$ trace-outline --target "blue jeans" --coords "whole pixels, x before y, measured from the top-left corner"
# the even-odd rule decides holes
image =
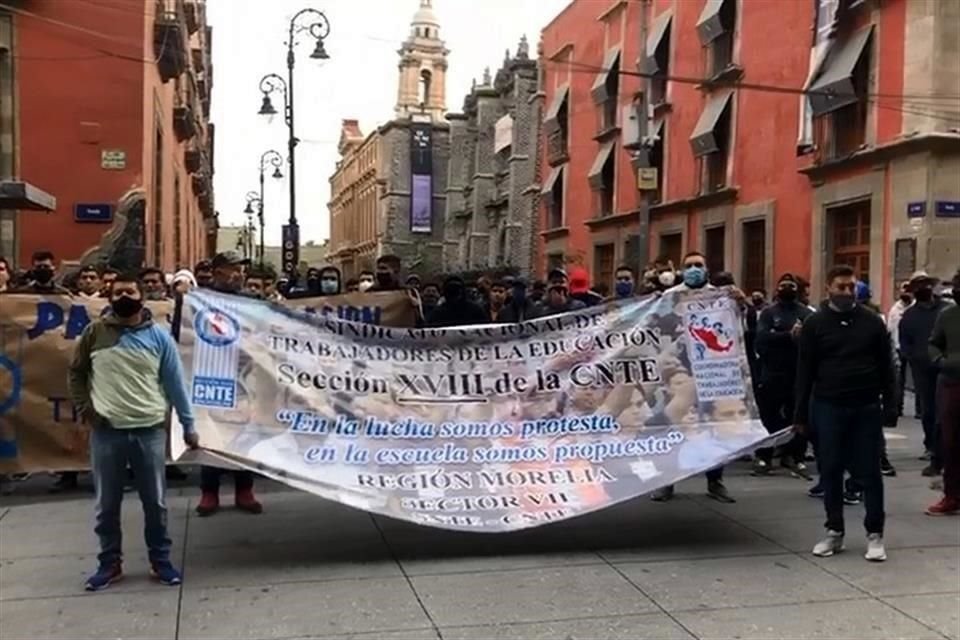
[[[106,565],[120,562],[122,558],[121,508],[128,465],[133,474],[142,505],[145,523],[144,534],[151,563],[169,561],[171,543],[167,528],[167,508],[165,502],[166,481],[165,476],[166,432],[162,425],[154,428],[128,429],[116,429],[104,423],[91,430],[90,444],[92,469],[96,493],[96,533],[100,542],[99,564]]]
[[[837,405],[815,398],[811,402],[811,419],[816,436],[816,452],[821,484],[824,490],[824,502],[827,518],[825,528],[841,533],[845,531],[843,514],[844,470],[849,469],[852,481],[863,491],[865,510],[864,526],[867,533],[883,533],[885,521],[883,480],[880,465],[884,442],[881,407],[878,403],[856,406]]]

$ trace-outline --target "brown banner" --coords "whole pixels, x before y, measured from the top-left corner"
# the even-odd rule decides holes
[[[69,470],[88,468],[88,430],[80,421],[69,398],[67,372],[77,339],[90,321],[99,317],[108,304],[104,300],[16,294],[0,296],[0,473]],[[288,306],[355,321],[399,327],[413,327],[416,319],[415,308],[405,292],[385,292],[292,300]],[[169,324],[173,311],[173,302],[151,302],[149,306],[157,322]]]

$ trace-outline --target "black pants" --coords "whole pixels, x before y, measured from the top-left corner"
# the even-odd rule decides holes
[[[217,467],[206,466],[202,466],[200,487],[202,492],[219,492],[221,477],[223,473],[232,473],[234,476],[235,490],[238,492],[248,490],[252,490],[254,483],[254,476],[252,472],[239,470],[230,470]]]
[[[898,386],[897,391],[898,415],[902,416],[904,412],[905,392],[905,385],[907,374],[907,358],[899,351],[897,352],[898,364]],[[915,410],[918,405],[918,401],[915,395]]]
[[[940,452],[941,448],[939,431],[938,427],[936,394],[937,370],[923,362],[911,362],[911,371],[913,376],[914,386],[920,403],[921,419],[924,435],[924,448],[931,453],[931,464],[936,468],[942,468]]]
[[[794,381],[787,378],[778,378],[765,381],[760,385],[758,400],[761,420],[769,433],[776,433],[791,425],[794,413]],[[788,456],[796,462],[803,462],[807,447],[807,440],[802,434],[795,434],[791,440],[783,447],[783,455]],[[756,451],[757,457],[769,464],[772,460],[774,448],[763,448]]]
[[[883,480],[880,467],[883,441],[881,410],[879,404],[860,406],[842,406],[816,399],[812,403],[812,419],[815,424],[817,459],[824,496],[824,503],[827,517],[825,527],[831,530],[844,533],[844,470],[849,469],[854,482],[864,493],[865,516],[864,526],[867,533],[883,533],[885,521]]]

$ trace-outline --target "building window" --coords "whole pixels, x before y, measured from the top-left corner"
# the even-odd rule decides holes
[[[598,108],[599,123],[598,130],[603,133],[617,127],[617,122],[620,81],[620,49],[612,49],[606,56],[603,65],[603,69],[597,76],[591,90],[592,97]]]
[[[557,229],[564,226],[564,167],[553,168],[545,184],[541,193],[546,209],[547,214],[546,225],[547,230]]]
[[[766,288],[766,220],[761,219],[744,222],[742,226],[742,233],[743,241],[742,246],[743,266],[742,270],[743,290],[748,293]]]
[[[720,225],[705,229],[704,234],[704,245],[706,256],[707,267],[711,274],[719,273],[725,271],[725,249],[726,245],[725,226]]]
[[[160,125],[155,125],[154,151],[153,190],[153,266],[162,267],[163,255],[163,230],[162,217],[163,205],[162,201],[163,185],[163,134]]]
[[[646,46],[646,72],[649,76],[649,103],[654,106],[665,104],[667,100],[667,79],[669,75],[669,57],[671,38],[672,13],[667,11],[656,18],[653,22]]]
[[[737,5],[737,0],[707,0],[697,24],[698,34],[703,45],[707,50],[707,75],[713,77],[720,75],[733,65],[733,52],[734,48]]]
[[[690,140],[694,156],[701,158],[701,194],[712,193],[726,188],[732,125],[732,89],[710,95],[706,103]]]
[[[615,206],[615,156],[614,149],[615,143],[609,142],[602,145],[600,149],[588,176],[591,189],[597,193],[597,217],[605,217],[613,214]]]
[[[850,20],[839,20],[840,34],[833,40],[827,40],[828,50],[819,68],[815,70],[806,97],[813,120],[813,140],[822,161],[845,157],[859,150],[867,142],[868,97],[870,90],[870,71],[873,57],[871,53],[873,27],[869,26],[854,32],[849,32]]]
[[[661,234],[658,255],[671,261],[675,268],[679,268],[681,264],[683,251],[682,247],[683,241],[683,237],[681,232],[672,232],[674,233]]]
[[[663,202],[664,167],[665,169],[664,156],[664,144],[666,133],[666,124],[664,120],[660,119],[654,123],[653,131],[649,148],[649,165],[657,170],[657,187],[655,191],[651,193],[652,204]]]
[[[828,210],[830,229],[830,238],[832,245],[829,254],[832,260],[832,265],[848,265],[854,268],[857,279],[864,281],[869,280],[870,252],[871,209],[869,200],[864,200]]]
[[[181,186],[179,173],[176,173],[174,183],[174,266],[179,269],[184,266],[183,262],[182,243],[181,195],[180,188]]]
[[[569,87],[564,87],[558,90],[553,102],[544,119],[544,128],[547,139],[547,161],[552,167],[569,160],[568,149],[569,115]]]

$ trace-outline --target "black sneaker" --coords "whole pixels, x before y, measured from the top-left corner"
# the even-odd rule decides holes
[[[814,486],[809,489],[807,493],[809,497],[818,499],[822,499],[824,496],[824,490],[821,483],[817,482]]]
[[[78,472],[64,472],[59,474],[57,479],[49,489],[48,492],[52,494],[56,494],[68,491],[76,491],[79,487],[78,476]]]
[[[937,477],[943,474],[941,469],[932,464],[930,464],[921,471],[921,475],[924,477]]]
[[[807,465],[803,462],[797,462],[788,456],[781,459],[781,466],[789,471],[793,477],[800,478],[805,480],[812,481],[813,479],[808,470]]]
[[[889,477],[896,477],[897,473],[894,467],[886,456],[881,457],[881,471],[882,475]]]
[[[859,505],[862,501],[862,492],[857,491],[845,490],[843,498],[844,504],[849,505]]]
[[[728,491],[721,481],[717,480],[708,482],[707,496],[719,502],[727,504],[731,504],[737,502],[734,498],[730,496]]]
[[[929,450],[925,450],[925,452],[920,456],[918,458],[919,461],[930,461],[932,456],[931,452]]]
[[[761,459],[756,458],[753,463],[752,475],[757,477],[770,475],[771,473],[770,465],[765,461]]]

